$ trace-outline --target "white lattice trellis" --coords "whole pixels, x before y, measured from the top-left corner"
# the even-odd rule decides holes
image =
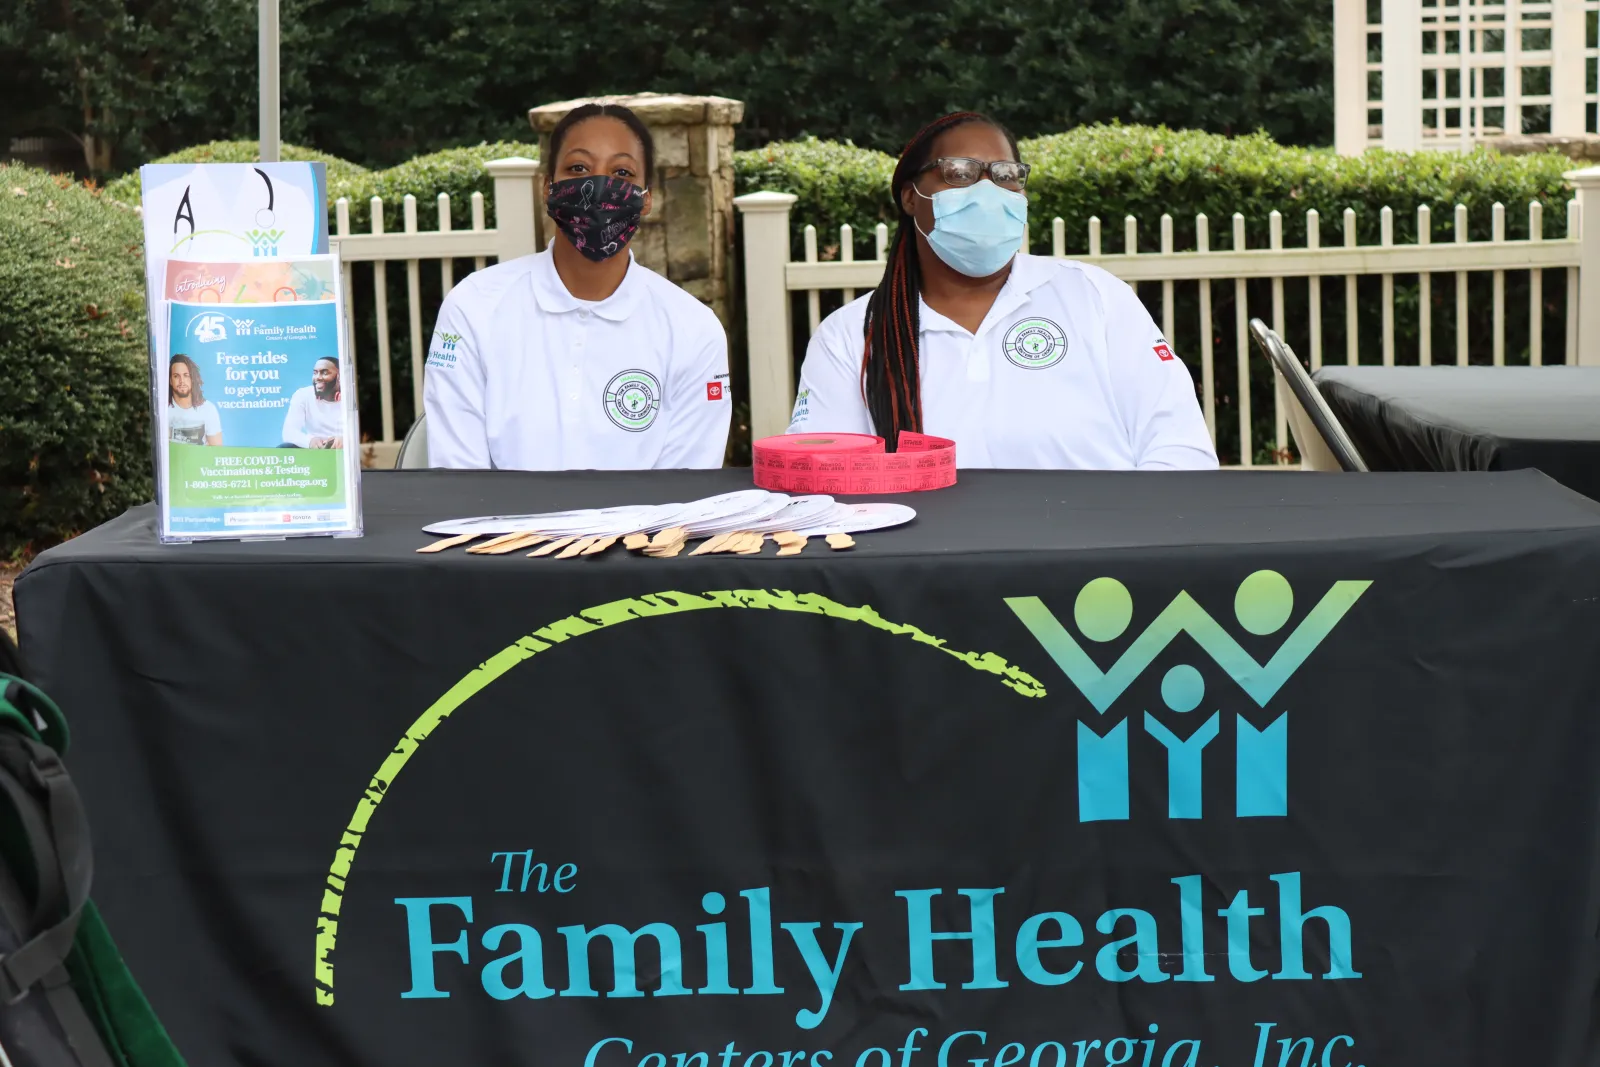
[[[1580,136],[1598,133],[1596,68],[1600,50],[1600,0],[1335,0],[1336,148],[1350,155],[1376,145],[1401,150],[1425,148],[1468,149],[1477,143],[1510,135]]]

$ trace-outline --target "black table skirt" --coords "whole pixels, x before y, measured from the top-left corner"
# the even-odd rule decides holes
[[[146,991],[193,1065],[395,1067],[477,1064],[584,1067],[835,1067],[978,1062],[1157,1066],[1278,1064],[1281,1039],[1316,1063],[1589,1067],[1600,1053],[1591,1013],[1600,987],[1600,714],[1600,507],[1533,472],[1476,475],[1124,474],[964,471],[956,488],[906,499],[921,516],[837,554],[814,542],[802,556],[546,559],[416,554],[423,522],[466,515],[695,498],[747,484],[748,472],[554,474],[395,472],[365,478],[366,538],[159,546],[144,508],[39,557],[16,586],[24,650],[73,723],[72,767],[97,835],[97,900]]]
[[[1371,469],[1382,471],[1487,471],[1536,468],[1576,491],[1600,500],[1600,367],[1327,367],[1317,373],[1318,387]]]

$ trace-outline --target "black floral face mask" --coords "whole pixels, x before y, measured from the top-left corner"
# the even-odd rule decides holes
[[[646,191],[624,179],[603,175],[577,177],[554,182],[547,198],[547,213],[577,250],[592,261],[603,261],[620,252],[638,230]]]

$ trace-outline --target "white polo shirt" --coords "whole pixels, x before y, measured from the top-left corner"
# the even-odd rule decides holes
[[[1103,269],[1074,261],[1019,254],[1007,281],[975,334],[920,303],[920,375],[925,433],[955,440],[960,467],[1080,469],[1215,469],[1218,463],[1188,369],[1174,354],[1132,288]],[[810,339],[789,432],[875,432],[861,387],[866,296],[831,314]]]
[[[444,298],[427,360],[424,389],[430,465],[438,467],[545,470],[590,469],[715,468],[723,463],[731,414],[726,336],[716,314],[694,297],[632,259],[621,286],[605,301],[576,300],[562,284],[548,250],[471,273]]]

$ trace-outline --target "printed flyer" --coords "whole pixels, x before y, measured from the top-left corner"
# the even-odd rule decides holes
[[[166,345],[159,358],[156,387],[162,540],[360,532],[358,435],[335,257],[325,256],[270,262],[167,262]]]

